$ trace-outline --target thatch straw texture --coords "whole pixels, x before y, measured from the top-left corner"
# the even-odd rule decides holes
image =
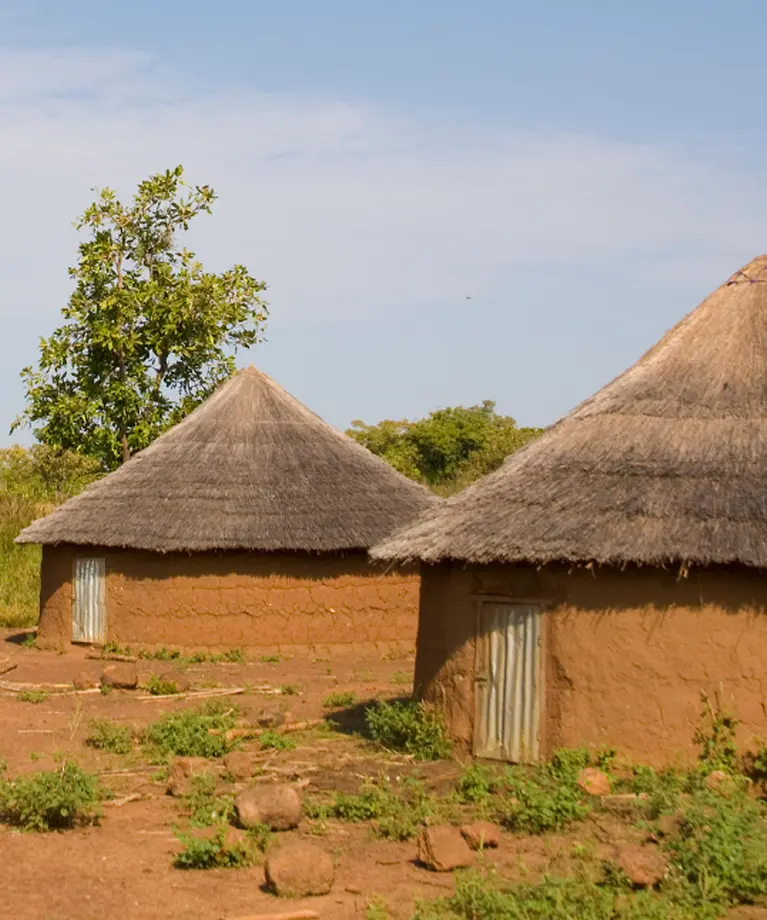
[[[373,548],[373,559],[437,561],[451,559],[478,563],[523,561],[653,565],[734,563],[767,568],[767,256],[758,257],[736,273],[666,335],[633,366],[526,447],[508,458],[502,467]]]
[[[125,464],[23,531],[17,542],[47,544],[64,543],[161,551],[250,550],[334,551],[366,548],[437,500],[427,489],[403,477],[386,463],[312,413],[266,375],[252,368],[237,373],[190,415]]]

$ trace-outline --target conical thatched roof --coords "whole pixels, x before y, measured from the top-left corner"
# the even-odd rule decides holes
[[[373,558],[435,562],[446,559],[483,563],[495,561],[545,563],[551,561],[612,564],[735,563],[767,568],[767,256],[760,256],[733,275],[629,369],[529,445],[509,457],[502,467],[373,548]]]
[[[366,548],[437,500],[427,489],[405,478],[380,459],[315,415],[266,375],[251,367],[233,376],[189,416],[119,468],[23,531],[18,542],[50,544],[69,543],[163,551],[194,551],[235,549],[329,551]]]

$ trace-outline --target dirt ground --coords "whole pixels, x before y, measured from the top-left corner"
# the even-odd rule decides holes
[[[6,761],[9,775],[54,767],[62,755],[75,759],[83,768],[98,774],[117,799],[105,803],[99,825],[52,833],[22,832],[0,825],[0,850],[4,863],[0,916],[27,920],[95,920],[113,916],[125,920],[230,920],[305,908],[316,911],[323,920],[365,919],[369,904],[381,900],[394,920],[410,920],[416,899],[433,899],[452,892],[454,877],[425,870],[418,862],[415,840],[401,843],[373,838],[369,825],[327,821],[320,836],[307,820],[296,831],[278,835],[277,845],[286,838],[307,836],[333,854],[337,877],[330,895],[301,900],[278,899],[265,888],[263,867],[222,870],[178,870],[172,860],[181,847],[173,829],[188,829],[183,800],[166,795],[166,783],[138,752],[123,757],[93,750],[84,744],[91,719],[105,718],[142,727],[167,711],[198,704],[186,698],[156,700],[143,691],[76,692],[68,686],[83,671],[97,679],[105,662],[86,658],[87,649],[74,649],[62,655],[23,646],[19,632],[0,631],[0,671],[16,665],[0,677],[0,760]],[[328,715],[322,701],[332,692],[354,691],[358,703],[379,696],[393,698],[411,693],[413,656],[387,657],[356,652],[331,658],[285,658],[278,661],[250,660],[246,663],[193,664],[183,669],[194,688],[248,688],[246,693],[230,697],[250,725],[263,713],[289,713],[288,719],[304,721]],[[245,747],[257,753],[269,776],[300,785],[305,795],[321,796],[335,790],[356,792],[366,777],[385,775],[392,781],[416,774],[431,792],[448,791],[461,772],[461,764],[453,761],[417,765],[405,756],[385,755],[348,731],[324,729],[294,735],[298,745],[290,751],[260,751],[257,742]],[[482,857],[509,877],[532,878],[545,871],[566,870],[575,852],[585,846],[606,858],[617,842],[628,840],[626,824],[601,814],[597,822],[586,821],[567,834],[525,837],[504,834],[501,846]],[[60,684],[38,703],[22,700],[19,685]],[[354,706],[339,715],[342,729],[353,728],[362,706]],[[139,673],[168,669],[166,661],[138,661]],[[114,805],[134,793],[141,798]],[[290,692],[268,693],[266,687]]]

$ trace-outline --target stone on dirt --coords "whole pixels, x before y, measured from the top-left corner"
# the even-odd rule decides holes
[[[138,674],[136,665],[128,663],[108,664],[102,671],[100,679],[102,686],[118,689],[135,689],[138,684]]]
[[[609,779],[605,773],[597,768],[585,768],[579,774],[577,781],[578,786],[585,791],[588,795],[597,796],[603,796],[611,794],[611,788]]]
[[[203,757],[178,757],[171,763],[167,786],[167,794],[178,797],[183,797],[191,792],[192,784],[192,778],[196,775],[212,772],[210,762]]]
[[[98,680],[93,677],[86,671],[81,671],[73,678],[73,685],[76,690],[85,690],[94,688],[98,686]]]
[[[223,763],[226,770],[235,780],[244,780],[249,778],[253,775],[254,769],[254,764],[253,757],[249,754],[243,751],[232,751],[224,757]]]
[[[473,859],[472,851],[458,828],[448,825],[443,825],[426,829],[418,839],[418,858],[427,868],[440,872],[447,872],[470,865]]]
[[[262,710],[256,718],[256,723],[259,728],[275,728],[280,727],[286,723],[286,717],[284,713],[277,711]]]
[[[297,841],[283,846],[268,856],[265,866],[265,872],[267,883],[278,895],[299,897],[327,894],[333,885],[335,874],[332,858],[325,850],[316,844],[302,841]]]
[[[464,825],[460,828],[460,832],[472,850],[480,850],[486,848],[495,848],[499,846],[501,838],[500,830],[497,825],[486,821],[477,821],[470,824]]]
[[[266,786],[262,786],[246,789],[237,796],[235,803],[239,823],[243,827],[248,828],[258,825],[264,825],[275,831],[289,830],[298,826],[302,811],[302,798],[293,787],[283,784]]]
[[[626,844],[619,847],[616,852],[616,861],[633,885],[640,887],[652,887],[659,883],[665,876],[668,870],[668,864],[658,847]]]

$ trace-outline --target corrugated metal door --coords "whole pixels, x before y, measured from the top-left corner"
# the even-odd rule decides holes
[[[100,644],[106,641],[105,566],[105,560],[101,558],[77,558],[75,562],[74,583],[72,640],[76,642]]]
[[[504,603],[484,602],[480,607],[479,632],[477,639],[475,750],[476,756],[516,762],[533,762],[539,757],[541,613],[537,607]]]

